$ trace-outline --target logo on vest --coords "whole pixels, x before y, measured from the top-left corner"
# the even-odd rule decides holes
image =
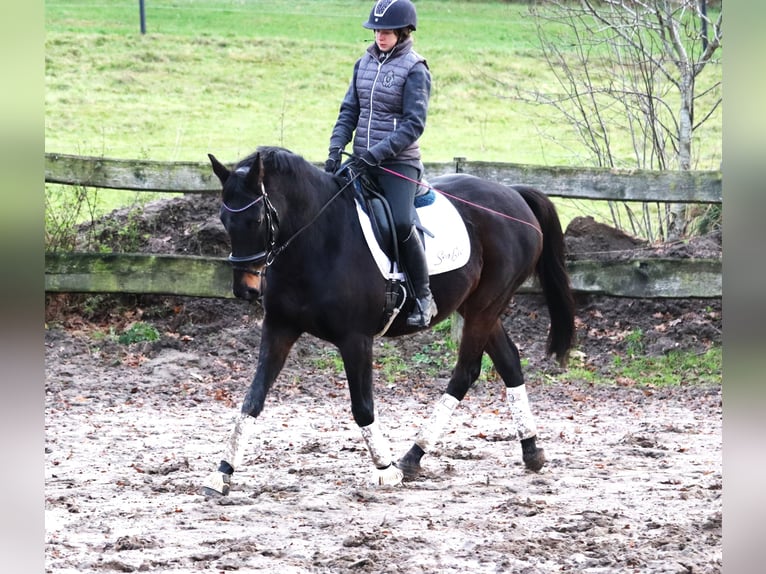
[[[387,88],[391,87],[394,83],[395,75],[393,71],[388,71],[388,72],[385,76],[382,81],[382,85]]]

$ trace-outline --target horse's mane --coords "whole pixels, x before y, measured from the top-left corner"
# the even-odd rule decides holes
[[[259,153],[264,166],[267,171],[275,171],[281,173],[286,173],[302,175],[306,175],[311,172],[314,166],[302,157],[285,148],[274,146],[260,146],[251,154],[241,160],[237,163],[236,168],[243,167],[251,167]]]

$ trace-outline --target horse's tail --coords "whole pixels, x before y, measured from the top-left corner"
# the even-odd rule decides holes
[[[543,235],[543,249],[535,270],[547,304],[551,325],[547,340],[547,353],[555,356],[559,363],[565,365],[569,351],[575,342],[575,305],[568,274],[566,269],[564,236],[559,218],[554,205],[546,195],[531,186],[512,186],[517,190],[532,210],[540,225]]]

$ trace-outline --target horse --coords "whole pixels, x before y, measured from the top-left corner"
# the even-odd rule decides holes
[[[456,312],[464,319],[457,360],[449,382],[406,453],[395,462],[389,442],[375,414],[373,386],[373,340],[379,333],[387,295],[386,283],[363,236],[353,189],[347,178],[325,172],[298,155],[280,147],[262,146],[229,169],[211,154],[207,155],[222,187],[220,217],[231,242],[232,287],[235,297],[263,304],[263,317],[258,362],[217,469],[206,478],[202,490],[207,495],[227,495],[231,490],[233,472],[242,465],[244,451],[267,396],[294,344],[304,332],[336,345],[343,362],[350,394],[351,412],[365,442],[373,464],[373,480],[380,485],[396,485],[419,477],[422,458],[440,439],[452,413],[480,374],[483,353],[487,353],[506,388],[512,436],[520,442],[524,466],[532,472],[540,471],[546,461],[543,448],[538,447],[536,425],[529,404],[517,347],[504,329],[500,317],[525,279],[536,275],[551,319],[545,350],[563,365],[575,340],[574,301],[565,264],[565,246],[560,221],[554,205],[544,193],[528,185],[508,186],[466,174],[447,174],[430,179],[430,188],[448,198],[464,222],[470,244],[470,255],[461,267],[429,277],[438,312],[427,329]],[[407,312],[395,316],[383,336],[396,338],[424,329],[406,325]]]

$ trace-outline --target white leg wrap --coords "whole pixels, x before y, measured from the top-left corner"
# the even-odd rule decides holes
[[[231,475],[225,475],[219,471],[214,471],[208,475],[207,479],[203,483],[203,493],[207,495],[213,495],[216,493],[224,496],[228,496],[230,492],[231,482]]]
[[[391,485],[395,486],[401,484],[403,477],[403,472],[393,464],[393,457],[389,442],[383,434],[376,418],[370,425],[360,428],[361,433],[366,443],[375,467],[373,477],[373,481],[379,485]]]
[[[244,452],[248,442],[254,433],[256,419],[253,417],[244,413],[240,413],[235,419],[234,424],[227,447],[224,453],[223,459],[235,469],[241,466],[244,456]]]
[[[241,413],[235,417],[234,424],[227,446],[222,459],[234,469],[238,468],[242,463],[244,455],[244,451],[250,438],[253,436],[255,428],[255,417]],[[231,474],[224,474],[221,470],[216,470],[209,475],[203,484],[203,491],[207,494],[216,493],[226,496],[229,494],[231,485]]]
[[[376,419],[371,424],[364,427],[360,427],[361,433],[365,441],[374,464],[380,469],[386,467],[392,463],[393,458],[389,442],[383,434]]]
[[[403,477],[403,472],[393,464],[390,464],[387,468],[381,469],[375,469],[373,479],[376,484],[381,485],[396,486],[402,483]]]
[[[506,388],[506,392],[507,400],[515,432],[520,440],[530,438],[536,435],[537,431],[535,421],[530,409],[525,385],[523,384],[517,387],[512,387]]]
[[[441,436],[451,416],[453,411],[460,401],[456,398],[446,393],[445,392],[436,404],[432,413],[425,425],[421,429],[416,437],[415,442],[420,448],[427,452],[434,447]]]

